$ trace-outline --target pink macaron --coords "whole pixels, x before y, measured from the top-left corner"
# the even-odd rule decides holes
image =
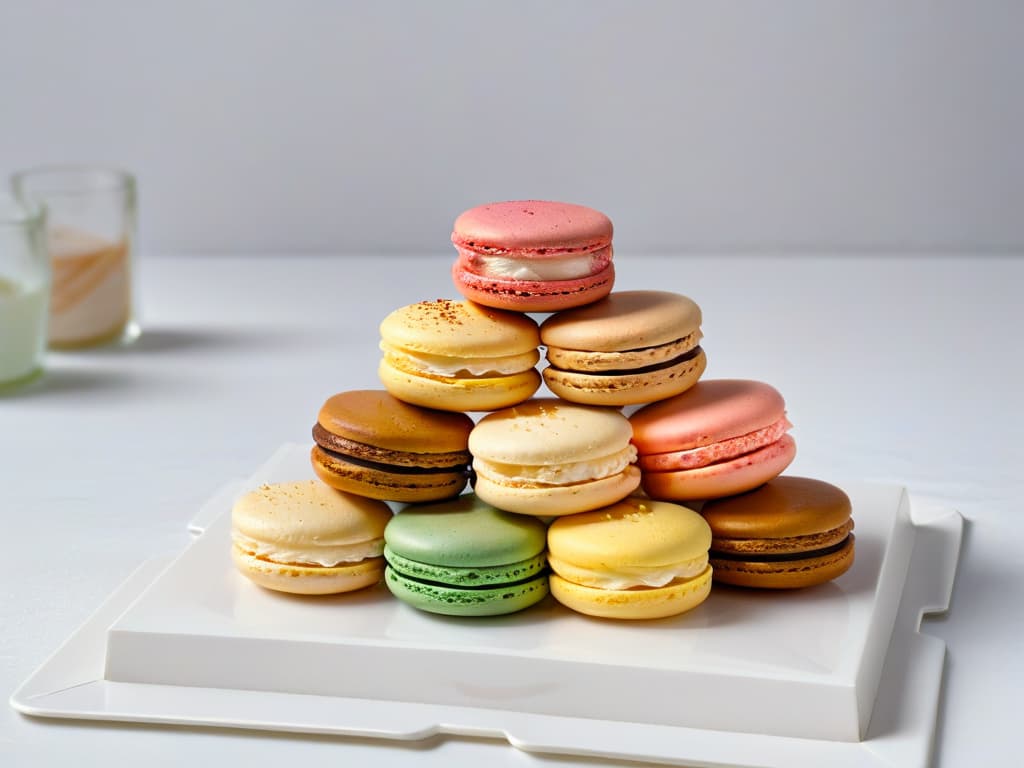
[[[455,286],[468,300],[490,307],[523,312],[553,312],[594,302],[610,294],[614,280],[612,240],[613,228],[610,219],[599,211],[573,204],[533,200],[492,203],[467,210],[456,219],[451,238],[459,254],[451,272]]]
[[[689,501],[724,497],[752,490],[780,474],[795,457],[795,442],[787,432],[790,427],[782,396],[770,385],[758,381],[722,379],[701,381],[682,394],[644,407],[630,417],[644,490],[655,499]]]

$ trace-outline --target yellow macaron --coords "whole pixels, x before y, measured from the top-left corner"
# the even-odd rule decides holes
[[[705,600],[711,589],[711,569],[707,561],[711,538],[710,527],[698,513],[677,504],[637,497],[630,497],[607,507],[554,520],[548,531],[549,564],[553,572],[550,578],[551,595],[570,609],[592,616],[620,619],[653,619],[677,615],[692,609]]]
[[[299,594],[330,594],[356,590],[379,582],[384,572],[384,530],[393,513],[384,502],[338,491],[316,480],[285,483],[265,484],[238,499],[232,510],[232,558],[239,571],[258,585],[269,589]]]
[[[411,404],[451,411],[486,411],[510,406],[528,399],[540,386],[541,378],[535,366],[539,360],[539,330],[535,321],[526,315],[481,306],[468,301],[437,299],[401,307],[388,315],[380,325],[382,357],[378,372],[384,387],[397,398]]]

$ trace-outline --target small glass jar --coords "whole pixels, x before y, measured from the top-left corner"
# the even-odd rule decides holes
[[[47,340],[47,323],[50,288],[50,269],[46,240],[45,213],[41,206],[29,206],[18,201],[0,196],[0,391],[10,389],[34,379],[42,372]]]
[[[116,170],[73,166],[54,166],[29,169],[12,175],[13,194],[27,204],[42,204],[47,210],[48,242],[52,271],[49,317],[49,347],[59,349],[75,349],[133,340],[139,334],[133,288],[134,253],[137,219],[136,182],[130,174]]]

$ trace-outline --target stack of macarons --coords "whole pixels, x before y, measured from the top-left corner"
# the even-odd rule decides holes
[[[326,399],[314,424],[311,458],[315,474],[338,497],[406,504],[385,526],[381,556],[387,563],[385,582],[395,596],[420,610],[464,616],[496,615],[528,608],[549,593],[574,611],[609,618],[657,618],[689,611],[706,599],[712,580],[748,586],[803,586],[836,577],[852,562],[852,520],[834,512],[815,522],[805,510],[782,514],[778,510],[808,505],[783,492],[748,505],[741,500],[781,474],[796,454],[782,395],[765,383],[742,380],[706,380],[700,306],[684,295],[662,290],[614,291],[613,228],[607,216],[584,206],[542,201],[510,201],[471,208],[456,219],[451,239],[458,253],[451,276],[462,298],[426,300],[395,309],[379,325],[381,390],[341,392]],[[777,569],[783,552],[790,572],[807,573],[806,562],[829,562],[808,578],[750,578],[736,574]],[[762,522],[744,538],[740,510],[749,506]],[[703,516],[694,509],[712,509],[712,500],[735,501],[728,511]],[[535,397],[543,382],[554,397]],[[252,576],[252,568],[236,554],[242,572]],[[252,579],[273,589],[280,581]],[[266,558],[250,546],[247,558]]]

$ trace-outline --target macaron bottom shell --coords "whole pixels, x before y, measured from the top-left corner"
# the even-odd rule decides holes
[[[521,611],[541,601],[549,592],[549,576],[543,572],[527,580],[503,585],[472,587],[459,587],[415,579],[401,573],[389,564],[385,569],[385,583],[395,597],[414,608],[428,612],[453,616],[478,617],[502,615]]]
[[[416,374],[396,367],[387,360],[382,358],[378,370],[379,378],[387,391],[404,402],[445,411],[488,411],[516,405],[530,398],[540,386],[541,375],[533,368],[520,373],[503,376],[476,378],[430,377]]]
[[[478,473],[475,481],[474,490],[478,497],[498,508],[510,512],[546,517],[556,517],[588,511],[612,504],[623,499],[639,487],[641,478],[640,470],[634,465],[630,465],[624,471],[612,476],[584,482],[561,486],[538,485],[534,486],[503,484]]]
[[[456,288],[466,298],[473,302],[494,308],[523,312],[555,312],[596,302],[609,294],[614,284],[615,274],[614,265],[609,261],[606,267],[597,273],[584,277],[566,280],[503,280],[481,275],[466,269],[459,258],[453,265],[452,276]]]
[[[839,548],[825,554],[810,552],[803,556],[784,559],[767,559],[759,560],[756,556],[723,558],[714,552],[710,553],[710,562],[714,569],[714,579],[717,583],[756,588],[781,589],[803,588],[828,582],[845,573],[853,564],[855,553],[855,536],[851,533]]]
[[[700,574],[694,578],[671,583],[662,587],[619,590],[609,590],[580,585],[569,581],[553,573],[550,577],[550,592],[558,602],[579,613],[602,618],[630,620],[642,620],[664,618],[684,613],[700,605],[710,593],[713,569],[709,566]]]
[[[457,496],[464,488],[468,479],[465,472],[460,469],[451,471],[409,472],[390,471],[386,468],[375,468],[366,463],[357,464],[332,455],[314,444],[310,456],[313,470],[319,479],[332,488],[372,499],[401,502],[424,502],[441,500]]]
[[[300,564],[282,564],[259,558],[233,544],[232,549],[232,559],[239,572],[258,585],[271,590],[302,595],[326,595],[354,591],[377,584],[382,579],[385,563],[383,557],[370,558],[354,563],[348,563],[330,567]]]
[[[546,555],[542,553],[528,559],[512,563],[494,566],[466,567],[446,566],[419,562],[399,555],[385,545],[384,555],[387,562],[398,572],[408,578],[433,582],[453,587],[501,586],[531,578],[543,572],[547,564]]]
[[[544,381],[552,392],[563,399],[582,404],[608,406],[638,405],[657,401],[680,394],[696,384],[706,369],[707,359],[703,350],[699,346],[696,354],[669,366],[658,366],[652,370],[624,370],[617,373],[585,373],[549,367],[543,371]]]
[[[703,500],[736,495],[756,488],[781,474],[795,458],[796,446],[793,437],[787,434],[769,445],[731,460],[714,463],[699,468],[671,471],[647,471],[643,473],[643,488],[648,495],[656,499],[683,501]]]

